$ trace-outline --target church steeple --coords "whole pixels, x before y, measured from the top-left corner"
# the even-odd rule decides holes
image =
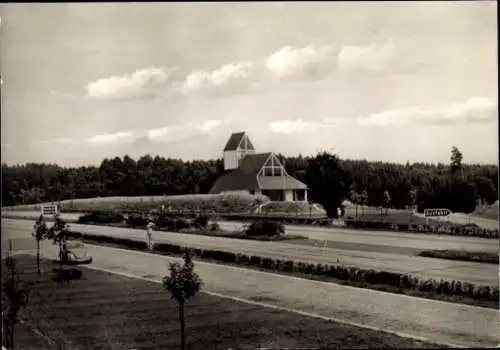
[[[248,137],[245,132],[239,132],[237,133],[233,133],[229,139],[223,151],[224,165],[224,170],[232,170],[237,169],[240,163],[241,159],[246,155],[256,153],[253,145]]]

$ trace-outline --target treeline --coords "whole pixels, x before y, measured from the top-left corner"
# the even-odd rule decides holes
[[[462,164],[462,154],[453,147],[450,164],[431,164],[427,163],[399,164],[359,160],[339,159],[336,155],[321,153],[314,157],[280,157],[284,163],[288,173],[309,185],[309,199],[322,204],[333,217],[344,199],[367,205],[402,209],[416,204],[420,212],[426,208],[448,208],[455,212],[473,212],[478,202],[490,204],[498,200],[498,165],[484,165]],[[167,159],[163,157],[146,155],[136,161],[128,156],[104,159],[99,167],[90,166],[86,167],[66,168],[53,164],[30,164],[11,166],[2,164],[2,206],[8,206],[80,198],[114,196],[173,195],[207,193],[215,181],[223,172],[223,160],[195,161],[187,162],[177,159]]]

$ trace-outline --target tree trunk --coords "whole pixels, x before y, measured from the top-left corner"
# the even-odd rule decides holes
[[[356,204],[356,219],[358,216],[358,204]]]
[[[179,316],[181,335],[181,350],[185,350],[185,324],[184,309],[185,303],[184,301],[180,301],[179,304]]]
[[[14,300],[11,300],[10,309],[9,311],[10,315],[9,319],[10,323],[10,345],[12,350],[14,349],[14,335],[15,321],[16,313],[12,311],[13,307],[17,307],[17,305],[13,305]],[[16,283],[15,276],[16,278],[15,263],[14,258],[12,256],[11,275],[11,291],[13,292],[17,291],[16,287]]]
[[[40,240],[37,240],[37,273],[40,274],[41,274],[40,265]]]
[[[15,336],[15,319],[16,315],[13,315],[11,323],[10,341],[10,345],[11,347],[10,349],[14,350],[15,342],[14,338]]]
[[[59,271],[63,270],[62,269],[62,262],[63,258],[62,245],[60,241],[59,243]]]

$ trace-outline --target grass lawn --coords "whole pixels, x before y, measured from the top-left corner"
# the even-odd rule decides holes
[[[49,349],[62,347],[68,349],[175,349],[179,347],[179,329],[176,304],[158,284],[85,269],[82,278],[65,286],[53,281],[48,273],[38,277],[34,271],[34,258],[30,256],[18,256],[16,260],[20,278],[25,281],[35,281],[28,306],[21,314],[25,323],[16,328],[16,349]],[[299,347],[316,348],[437,348],[437,345],[401,338],[397,336],[336,323],[211,296],[201,293],[189,302],[186,309],[188,349],[254,349],[258,347],[279,348],[295,348]],[[50,271],[56,264],[43,260],[43,271]],[[33,328],[51,340],[52,344],[33,333]]]

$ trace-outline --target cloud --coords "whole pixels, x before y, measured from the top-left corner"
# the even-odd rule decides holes
[[[213,71],[197,70],[190,73],[178,87],[178,90],[185,95],[192,93],[215,89],[220,89],[225,88],[229,92],[233,88],[237,88],[239,84],[244,83],[250,76],[254,68],[254,65],[248,62],[240,62],[238,63],[225,65]]]
[[[228,120],[207,120],[202,122],[197,123],[193,122],[185,124],[165,126],[165,127],[149,129],[147,132],[147,137],[152,140],[162,140],[183,139],[198,134],[203,134],[208,133],[213,130],[227,124],[232,122]]]
[[[99,145],[117,142],[132,142],[138,137],[138,133],[133,131],[121,131],[116,133],[104,133],[96,135],[90,138],[86,139],[87,142],[93,145]]]
[[[374,125],[383,126],[393,125],[398,126],[404,126],[417,124],[432,125],[455,124],[487,123],[496,121],[498,112],[498,102],[491,98],[481,97],[473,97],[462,103],[445,104],[436,106],[420,106],[389,110],[373,114],[365,118],[358,118],[358,124],[366,126],[370,126]]]
[[[140,69],[131,74],[127,73],[120,76],[114,76],[98,80],[87,85],[86,89],[87,93],[87,97],[99,99],[134,98],[146,97],[157,94],[158,90],[165,86],[173,69],[169,71],[163,68],[147,67],[149,68]]]
[[[343,124],[342,120],[338,118],[329,118],[321,121],[305,121],[301,119],[291,120],[276,120],[269,123],[268,128],[275,133],[280,133],[289,135],[292,134],[308,132],[320,130],[326,128],[330,128],[339,126]]]
[[[294,77],[298,75],[302,77],[315,77],[323,72],[332,62],[332,49],[328,47],[316,47],[312,45],[309,45],[301,48],[286,46],[270,55],[266,60],[265,65],[268,71],[280,78]]]
[[[73,143],[78,141],[76,140],[65,137],[61,137],[63,138],[59,138],[50,140],[43,140],[38,143],[42,144],[68,144]]]
[[[377,45],[373,44],[368,46],[343,46],[338,55],[339,69],[342,70],[362,69],[379,70],[384,69],[389,62],[394,58],[394,43],[391,42],[384,45]]]
[[[415,52],[409,48],[405,48],[401,45],[396,45],[395,41],[390,41],[383,44],[373,44],[366,46],[353,46],[347,45],[342,47],[337,56],[337,70],[341,73],[359,73],[363,74],[370,73],[382,73],[408,71],[420,67],[422,63],[417,52]]]

